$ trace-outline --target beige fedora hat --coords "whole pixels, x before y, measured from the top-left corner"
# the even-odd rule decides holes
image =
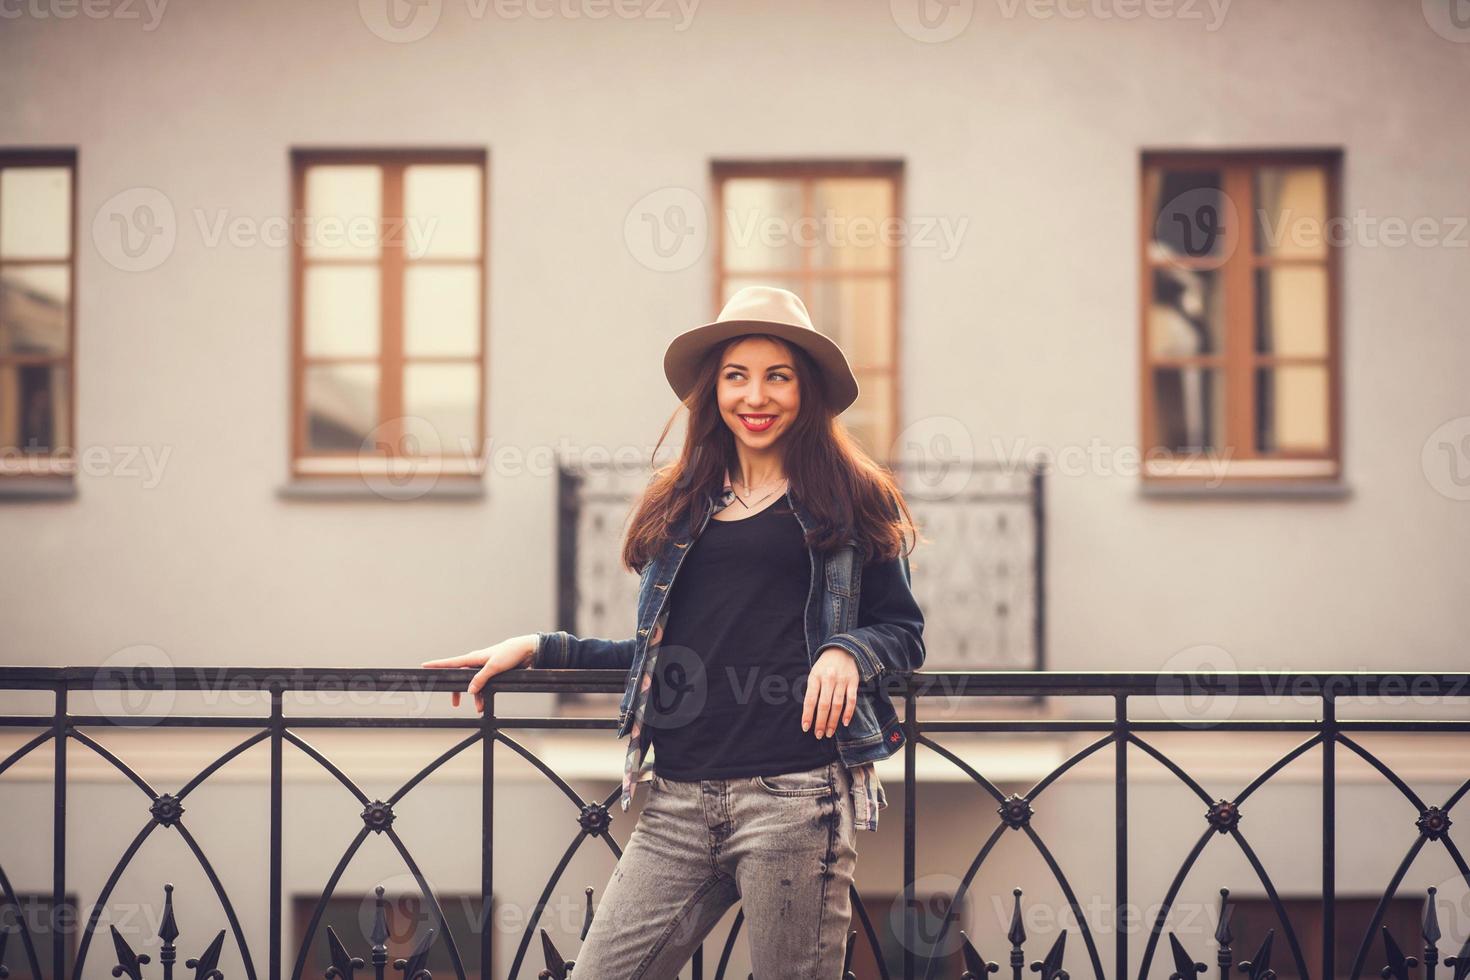
[[[753,285],[742,288],[729,299],[715,321],[688,330],[675,337],[667,347],[664,357],[664,370],[671,387],[681,400],[687,398],[694,386],[700,359],[710,347],[739,336],[758,333],[769,334],[801,348],[813,357],[823,373],[834,414],[840,413],[855,401],[859,393],[859,386],[845,355],[838,345],[816,329],[802,301],[795,293],[778,287]]]

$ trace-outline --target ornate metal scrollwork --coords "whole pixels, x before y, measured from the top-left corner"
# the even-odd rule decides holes
[[[388,931],[383,885],[375,886],[375,908],[373,928],[370,937],[372,944],[371,961],[377,980],[383,980],[388,962]],[[324,973],[325,980],[354,980],[354,972],[367,965],[363,958],[351,955],[329,924],[326,928],[331,965]],[[391,966],[403,974],[402,980],[432,980],[432,973],[426,967],[429,951],[433,944],[437,930],[429,927],[408,957],[395,959]]]
[[[169,794],[161,794],[155,799],[150,807],[150,813],[158,824],[167,827],[172,827],[181,819],[184,809],[179,798]]]
[[[594,801],[584,803],[578,817],[579,824],[583,831],[590,835],[597,835],[609,833],[612,816],[607,806]]]
[[[376,833],[381,833],[387,830],[392,824],[395,818],[395,814],[390,804],[379,800],[374,800],[361,811],[361,816],[367,828]]]
[[[1225,834],[1235,829],[1239,822],[1241,814],[1238,806],[1232,802],[1220,799],[1206,811],[1206,817],[1211,827],[1219,833]]]
[[[1430,806],[1423,809],[1416,821],[1416,825],[1423,836],[1432,841],[1439,841],[1453,824],[1447,813],[1439,807]]]
[[[180,934],[174,913],[172,899],[173,885],[166,882],[164,912],[157,935],[163,940],[158,956],[166,977],[171,977],[178,953],[174,941]],[[118,962],[111,970],[113,977],[127,976],[132,980],[144,980],[142,967],[152,961],[148,954],[137,954],[114,925],[109,925]],[[224,976],[218,967],[226,930],[221,929],[200,957],[187,959],[184,966],[194,971],[195,980],[224,980]]]
[[[1217,946],[1217,963],[1221,978],[1228,976],[1233,960],[1232,943],[1234,939],[1231,924],[1233,908],[1229,901],[1229,888],[1220,888],[1221,899],[1219,919],[1214,935]],[[1249,960],[1242,961],[1235,969],[1252,980],[1274,980],[1276,974],[1270,968],[1271,951],[1274,938],[1274,929],[1267,931],[1254,956]],[[1191,980],[1195,975],[1206,972],[1206,965],[1194,960],[1173,931],[1168,934],[1175,969],[1168,980]]]
[[[1028,799],[1017,794],[1012,794],[1003,801],[997,811],[1004,823],[1013,830],[1018,830],[1028,825],[1034,811]]]
[[[1019,980],[1026,963],[1024,946],[1027,936],[1021,914],[1022,888],[1013,888],[1013,907],[1007,938],[1011,945],[1009,960],[1014,980]],[[1039,975],[1038,980],[1068,980],[1069,974],[1062,968],[1067,930],[1063,928],[1042,960],[1034,961],[1030,964],[1030,970]],[[1000,965],[982,957],[966,933],[961,929],[961,954],[965,968],[959,980],[986,980],[988,975],[1000,971]]]

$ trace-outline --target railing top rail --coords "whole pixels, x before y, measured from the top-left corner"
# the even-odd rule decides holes
[[[1343,671],[1221,671],[1195,672],[975,670],[923,670],[909,674],[883,675],[879,680],[893,696],[1018,696],[1022,695],[1314,697],[1470,697],[1470,672]],[[0,666],[0,690],[113,689],[199,691],[450,691],[463,689],[474,668],[451,670],[429,668],[178,666],[165,667],[71,666],[42,667]],[[495,676],[490,685],[497,692],[522,693],[622,691],[623,670],[552,670],[520,669]]]

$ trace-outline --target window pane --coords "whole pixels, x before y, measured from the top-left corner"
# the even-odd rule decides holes
[[[410,364],[405,369],[404,396],[406,418],[404,428],[405,435],[411,438],[408,447],[418,446],[421,452],[439,451],[449,456],[475,452],[476,420],[479,404],[479,372],[476,364]]]
[[[1154,194],[1152,205],[1154,213],[1153,229],[1156,257],[1163,259],[1179,257],[1224,257],[1227,249],[1227,224],[1234,212],[1221,189],[1220,176],[1218,172],[1157,170],[1150,173],[1150,187]]]
[[[432,929],[435,933],[423,967],[436,977],[457,972],[446,944],[438,934],[440,913],[449,931],[456,937],[474,937],[482,923],[495,922],[500,902],[492,898],[490,915],[482,917],[483,901],[479,895],[436,890],[437,908],[431,908],[418,891],[386,888],[382,897],[386,930],[383,940],[389,962],[408,957]],[[349,950],[370,947],[373,943],[375,895],[351,894],[340,888],[326,903],[317,930],[322,937],[329,927]],[[330,946],[325,940],[315,943],[307,955],[305,974],[324,975],[334,966]],[[459,966],[467,976],[481,974],[479,942],[459,939]],[[291,897],[293,921],[308,923],[316,910],[317,898],[306,896]]]
[[[35,354],[62,356],[68,351],[68,313],[70,269],[64,265],[51,266],[9,266],[0,271],[0,354]]]
[[[1328,331],[1326,270],[1317,266],[1284,266],[1256,270],[1256,352],[1265,354],[1326,356]]]
[[[885,178],[818,179],[814,185],[815,246],[812,257],[813,265],[820,267],[883,269],[893,266],[894,247],[883,243],[894,239],[897,229],[886,226],[894,214],[893,182]],[[812,231],[803,231],[804,236],[813,236]]]
[[[312,166],[307,169],[305,177],[305,206],[307,225],[302,231],[305,244],[304,252],[308,257],[371,258],[379,256],[382,200],[382,173],[378,166]]]
[[[891,282],[887,278],[856,280],[825,280],[814,283],[809,291],[811,295],[802,297],[818,329],[841,346],[854,366],[888,366],[892,361],[892,321]]]
[[[476,266],[415,265],[405,271],[405,346],[409,356],[460,355],[476,355],[479,351],[480,273]]]
[[[1219,274],[1212,270],[1183,269],[1176,266],[1158,266],[1153,269],[1153,294],[1148,316],[1149,348],[1152,357],[1161,357],[1217,354],[1223,350],[1224,292]]]
[[[70,252],[71,202],[70,193],[70,169],[62,167],[11,167],[0,171],[0,258],[67,258]]]
[[[67,448],[69,424],[69,374],[65,365],[0,365],[0,447],[27,453],[47,453],[60,448]]]
[[[723,182],[724,208],[723,262],[727,271],[796,269],[801,267],[801,250],[796,240],[796,222],[803,215],[800,181],[756,178],[735,178]]]
[[[306,267],[304,279],[305,299],[305,351],[308,357],[377,355],[380,337],[379,312],[380,305],[379,271],[376,266],[315,265]]]
[[[482,206],[481,199],[481,169],[472,165],[414,165],[404,169],[404,203],[408,222],[402,233],[408,258],[449,257],[474,258],[480,255]]]
[[[886,462],[894,453],[893,441],[897,434],[892,431],[890,416],[894,394],[894,385],[890,375],[876,372],[859,372],[858,377],[860,391],[858,399],[838,417],[842,423],[874,459]]]
[[[798,295],[814,317],[811,305],[815,300],[810,294],[810,290],[805,282],[798,277],[760,276],[755,277],[745,276],[734,276],[725,278],[721,300],[722,305],[741,289],[750,285],[769,285],[790,290]]]
[[[1325,171],[1315,167],[1261,167],[1254,174],[1256,204],[1255,249],[1258,254],[1279,257],[1324,257],[1326,250],[1326,224],[1327,192]]]
[[[1162,367],[1154,370],[1154,389],[1156,424],[1154,446],[1185,453],[1222,448],[1226,423],[1223,380],[1218,369],[1195,367],[1168,368]]]
[[[8,942],[5,959],[10,980],[42,980],[46,978],[70,976],[74,973],[81,919],[78,895],[69,891],[63,894],[61,906],[57,905],[50,889],[41,895],[17,888],[0,917],[0,924]],[[7,802],[7,817],[16,821],[9,826],[23,826],[20,806],[13,795]],[[38,970],[32,971],[21,931],[23,927],[28,935],[25,940],[36,953]],[[54,944],[57,938],[62,938],[63,969],[55,969]]]
[[[1285,366],[1258,369],[1256,373],[1257,429],[1257,449],[1263,452],[1286,450],[1318,452],[1327,450],[1329,431],[1328,374],[1325,366]]]
[[[377,423],[377,406],[379,369],[374,365],[337,364],[308,366],[305,371],[305,401],[307,412],[307,449],[359,451],[364,440]]]

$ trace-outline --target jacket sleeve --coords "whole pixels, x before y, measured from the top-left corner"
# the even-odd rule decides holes
[[[529,666],[538,669],[582,668],[631,670],[637,644],[636,637],[616,641],[592,637],[580,638],[565,631],[537,632],[537,646]]]
[[[884,672],[910,672],[921,668],[926,654],[923,638],[924,617],[912,592],[907,556],[901,553],[897,557],[863,565],[857,627],[850,631],[836,634],[827,640],[826,645],[842,647],[852,653],[858,665],[861,681],[865,684]]]

